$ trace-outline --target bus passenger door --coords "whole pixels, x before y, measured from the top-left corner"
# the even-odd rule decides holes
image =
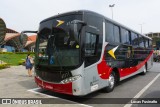
[[[97,90],[99,87],[99,78],[97,70],[97,66],[96,62],[100,61],[99,60],[98,51],[98,45],[99,35],[94,33],[86,32],[85,35],[85,61],[84,59],[85,63],[84,61],[85,69],[84,68],[85,73],[85,79],[86,83],[85,81],[86,92],[90,93],[89,92]],[[95,87],[97,88],[94,88]]]
[[[84,27],[84,29],[85,29],[83,33],[85,35],[81,38],[83,38],[83,47],[84,65],[85,83],[85,89],[87,93],[89,93],[98,89],[103,86],[99,85],[102,83],[99,76],[97,68],[97,62],[100,60],[102,51],[103,35],[103,18],[99,17],[98,17],[94,14],[86,13],[84,16],[84,21],[87,22],[87,26]]]

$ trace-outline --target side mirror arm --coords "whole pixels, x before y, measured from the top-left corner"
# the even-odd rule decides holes
[[[26,33],[37,33],[39,31],[22,31],[21,34]]]
[[[24,33],[38,33],[38,31],[22,31],[20,34],[19,41],[20,39],[20,43],[24,45],[27,41],[26,38],[27,40],[27,35]]]

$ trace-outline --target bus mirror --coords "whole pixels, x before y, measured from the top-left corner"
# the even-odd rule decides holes
[[[69,24],[71,25],[69,25],[72,30],[74,30],[74,32],[76,32],[82,29],[82,27],[87,25],[84,21],[78,20],[74,20]]]
[[[21,32],[19,39],[19,40],[23,47],[26,43],[28,38],[26,34],[22,33]]]
[[[78,23],[82,25],[82,26],[86,26],[88,24],[82,21]]]
[[[75,41],[76,39],[78,43],[79,35],[83,27],[84,26],[88,25],[83,21],[79,20],[74,20],[69,24],[70,32],[71,30],[70,34],[73,35],[74,35]]]
[[[75,24],[79,24],[83,26],[86,26],[88,24],[83,21],[79,20],[74,20],[70,23]]]
[[[78,25],[76,23],[72,23],[69,25],[69,28],[70,28],[70,36],[72,36],[72,37],[69,38],[75,38],[75,40],[78,40]],[[74,35],[74,36],[73,36]]]
[[[19,40],[20,42],[24,47],[27,41],[28,37],[25,33],[37,33],[37,31],[23,31],[20,33]]]

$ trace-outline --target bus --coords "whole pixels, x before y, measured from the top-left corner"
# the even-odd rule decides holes
[[[75,96],[83,96],[101,89],[105,90],[107,92],[112,92],[118,82],[137,74],[146,74],[147,70],[151,68],[153,64],[153,60],[152,39],[147,36],[141,34],[127,27],[104,16],[94,12],[86,10],[80,10],[57,15],[46,19],[40,22],[40,25],[38,31],[23,31],[22,34],[27,33],[37,33],[37,37],[35,47],[35,81],[37,85],[43,89],[50,90],[57,93],[67,94]]]

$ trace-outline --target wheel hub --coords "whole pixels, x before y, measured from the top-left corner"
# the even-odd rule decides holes
[[[113,75],[112,73],[109,77],[109,86],[112,88],[114,86],[115,80]]]
[[[146,67],[144,67],[144,73],[146,73]]]

